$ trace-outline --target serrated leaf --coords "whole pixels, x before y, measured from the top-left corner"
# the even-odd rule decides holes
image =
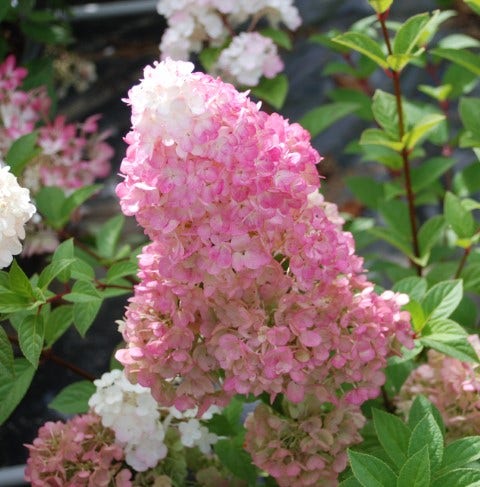
[[[429,452],[427,446],[424,447],[411,456],[407,460],[400,470],[397,483],[397,487],[429,487],[431,475],[430,472],[430,465]]]
[[[419,340],[425,346],[433,349],[464,362],[480,363],[478,355],[466,338],[466,337],[447,335],[433,335],[433,334],[423,338],[423,337]]]
[[[246,480],[251,485],[255,484],[257,477],[257,471],[253,464],[250,456],[244,448],[243,450],[243,435],[240,435],[232,439],[220,439],[214,446],[214,450],[223,465],[237,477]]]
[[[14,375],[6,375],[0,374],[0,397],[2,398],[0,402],[0,424],[3,424],[13,411],[21,400],[27,391],[33,378],[36,369],[24,358],[20,358],[14,360]]]
[[[377,122],[389,136],[398,141],[399,134],[397,105],[396,98],[391,94],[378,89],[377,89],[373,97],[372,106],[372,110],[374,117]]]
[[[404,304],[404,309],[410,313],[411,321],[415,332],[421,331],[425,325],[426,319],[425,314],[421,305],[417,300],[411,299],[405,306]]]
[[[401,467],[406,461],[410,436],[411,432],[407,425],[397,416],[377,409],[372,409],[373,415],[374,427],[379,441],[382,446],[388,455],[397,467]]]
[[[431,414],[434,418],[443,435],[445,434],[445,428],[442,417],[440,413],[436,407],[425,397],[421,395],[417,395],[414,400],[410,409],[408,421],[408,424],[411,429],[414,429],[419,422],[428,414]]]
[[[414,258],[410,244],[403,235],[390,228],[375,227],[369,230],[369,232],[376,237],[381,239],[390,244],[405,254],[408,258],[414,259]]]
[[[72,265],[76,261],[73,258],[69,259],[59,259],[54,257],[52,262],[43,269],[39,277],[38,282],[38,287],[42,288],[43,290],[47,289],[51,282],[58,276]]]
[[[347,178],[346,182],[347,186],[353,194],[358,200],[369,208],[376,209],[379,203],[384,200],[384,193],[382,185],[371,179],[371,177],[363,176],[353,176]]]
[[[32,285],[24,272],[20,267],[15,259],[14,259],[11,265],[9,273],[9,286],[11,291],[22,296],[29,297],[33,297],[33,290]]]
[[[46,319],[45,326],[45,343],[47,347],[51,347],[73,323],[73,305],[61,305],[52,310]]]
[[[394,0],[368,0],[369,3],[375,11],[376,13],[381,14],[388,10],[392,4]]]
[[[480,56],[469,51],[464,49],[453,49],[437,48],[430,51],[431,53],[440,57],[448,60],[456,64],[465,68],[472,73],[478,76],[480,75]]]
[[[61,188],[50,186],[52,187],[44,187],[39,190],[35,197],[35,201],[38,212],[42,214],[49,224],[55,229],[61,229],[64,223],[60,212],[65,201],[65,195]]]
[[[214,65],[217,61],[223,49],[222,47],[208,47],[203,49],[199,54],[199,59],[202,65],[206,71],[211,71]]]
[[[38,148],[36,148],[36,143],[38,135],[37,132],[32,132],[22,136],[13,142],[5,157],[5,162],[11,167],[11,173],[18,177],[22,172],[24,168],[31,159],[38,154]]]
[[[288,93],[288,85],[289,87],[288,79],[283,73],[273,78],[267,78],[263,77],[258,85],[251,89],[251,93],[260,99],[264,100],[278,110],[282,108]]]
[[[480,459],[480,436],[463,437],[455,441],[446,446],[444,453],[441,469],[444,471],[452,470],[466,465]]]
[[[74,258],[74,249],[73,238],[70,238],[59,245],[56,249],[52,257],[52,261],[59,260],[68,260]],[[68,267],[63,270],[56,276],[60,282],[66,282],[70,279],[71,273],[71,269],[72,268]]]
[[[428,114],[422,118],[419,122],[415,124],[413,128],[407,132],[404,136],[403,142],[407,149],[411,150],[429,133],[445,120],[445,115],[441,114]]]
[[[353,476],[350,477],[342,481],[338,486],[339,487],[362,487],[362,484]]]
[[[459,238],[470,238],[477,232],[477,225],[470,211],[469,211],[462,205],[462,201],[452,193],[447,191],[444,201],[444,213],[446,221],[452,228]]]
[[[63,414],[80,414],[88,412],[89,409],[88,402],[93,393],[95,393],[96,389],[95,385],[91,382],[86,380],[73,383],[64,388],[48,405],[49,408],[54,409]]]
[[[378,65],[384,69],[388,69],[388,64],[386,60],[386,57],[380,45],[364,33],[350,31],[335,37],[332,40],[337,43],[355,50],[361,53],[374,61]]]
[[[113,257],[126,219],[120,214],[113,217],[103,224],[97,233],[95,239],[98,252],[102,257],[109,258]]]
[[[99,297],[97,300],[86,302],[78,302],[74,303],[73,308],[73,314],[74,324],[76,328],[82,337],[86,334],[88,330],[93,323],[98,313],[102,304],[102,300]]]
[[[448,486],[457,487],[480,487],[480,470],[471,468],[464,468],[462,469],[455,469],[437,478],[431,483],[431,487],[444,487]]]
[[[362,145],[378,145],[387,147],[392,149],[396,151],[401,151],[405,145],[400,141],[396,140],[390,136],[382,130],[370,128],[363,131],[359,143]]]
[[[438,101],[442,102],[448,99],[448,97],[452,91],[452,85],[448,84],[438,86],[418,85],[418,90],[427,95],[433,98]]]
[[[423,298],[422,303],[426,316],[429,321],[440,318],[448,318],[458,305],[462,298],[463,294],[463,285],[462,280],[451,280],[440,282],[432,287]]]
[[[393,44],[393,54],[409,54],[419,46],[419,41],[422,39],[424,27],[429,23],[430,17],[429,13],[423,13],[411,17],[405,21],[397,32]]]
[[[442,463],[444,447],[444,441],[442,432],[437,422],[431,413],[427,413],[416,425],[413,429],[410,437],[408,449],[408,456],[411,457],[425,447],[427,448],[430,460],[431,471],[434,472]]]
[[[20,349],[29,362],[37,369],[40,355],[43,347],[45,328],[42,314],[37,313],[32,315],[27,315],[20,324],[18,328],[18,336]]]
[[[332,125],[337,121],[356,111],[358,107],[358,105],[354,103],[344,102],[338,102],[323,105],[315,108],[303,116],[299,121],[299,122],[304,128],[310,132],[312,138],[316,136]]]
[[[348,450],[348,454],[352,470],[355,477],[364,487],[383,487],[396,485],[397,477],[391,468],[384,462],[375,456],[350,450]]]
[[[64,300],[75,303],[87,303],[99,300],[100,298],[100,294],[96,288],[91,282],[87,281],[77,281],[73,286],[71,292],[62,297]]]
[[[469,97],[469,98],[460,98],[459,108],[460,116],[463,124],[466,129],[473,134],[474,137],[480,139],[480,122],[478,114],[480,113],[480,98]]]
[[[394,284],[393,289],[396,292],[409,294],[410,298],[415,300],[420,301],[424,295],[427,289],[427,283],[425,279],[417,276],[412,276],[400,280]]]
[[[456,164],[455,159],[448,157],[433,157],[424,162],[418,167],[412,169],[411,172],[412,190],[416,193],[430,186],[442,176],[447,171]]]
[[[9,339],[7,334],[2,326],[0,326],[0,375],[9,374],[14,374],[14,358],[12,346]]]
[[[32,302],[26,297],[18,294],[14,292],[9,291],[3,292],[3,290],[0,294],[0,313],[13,313],[25,310]]]
[[[445,218],[441,215],[436,215],[425,222],[420,228],[418,234],[418,239],[420,250],[420,256],[422,257],[428,254],[433,247],[437,242],[442,235],[446,225]]]
[[[106,276],[106,282],[111,283],[116,280],[123,277],[130,276],[135,276],[138,270],[138,266],[136,263],[129,261],[124,261],[122,262],[117,262],[112,265],[108,270]]]
[[[68,222],[73,211],[77,208],[101,189],[103,185],[95,184],[93,185],[84,186],[79,189],[75,191],[65,199],[61,207],[60,212],[60,217],[62,222],[62,226]]]

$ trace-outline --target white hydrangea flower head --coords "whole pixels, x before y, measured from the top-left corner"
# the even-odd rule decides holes
[[[35,206],[31,203],[29,190],[19,185],[17,179],[10,171],[10,167],[4,165],[0,160],[0,268],[7,267],[13,261],[13,256],[19,254],[22,250],[22,245],[20,240],[25,238],[25,223],[35,214],[36,210]]]
[[[256,32],[251,32],[247,33],[242,33],[234,37],[230,45],[222,51],[214,67],[214,71],[222,77],[224,81],[247,86],[255,86],[259,83],[261,76],[272,78],[282,71],[284,66],[282,61],[279,56],[276,44],[269,38],[263,36]]]
[[[167,448],[164,442],[165,434],[164,428],[161,422],[157,403],[151,395],[150,389],[137,384],[130,383],[122,371],[117,369],[107,373],[103,374],[101,378],[93,382],[97,388],[89,401],[90,408],[101,417],[103,426],[111,428],[115,432],[116,442],[123,447],[126,455],[126,462],[136,470],[140,472],[153,467],[167,455]]]
[[[180,440],[183,445],[190,448],[197,446],[203,454],[207,454],[211,452],[211,445],[216,443],[219,437],[213,433],[209,432],[208,428],[207,428],[200,423],[198,419],[192,418],[187,421],[179,422],[178,429],[180,433]]]

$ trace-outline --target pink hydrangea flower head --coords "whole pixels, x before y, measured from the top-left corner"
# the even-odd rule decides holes
[[[434,350],[429,350],[427,354],[427,362],[413,370],[403,385],[395,401],[399,411],[407,416],[414,399],[418,395],[425,395],[439,410],[445,423],[448,438],[455,439],[467,436],[477,435],[480,428],[480,366],[476,364],[463,362],[455,358],[444,355]],[[468,337],[470,343],[480,357],[480,340],[477,334]]]
[[[33,487],[55,486],[70,487],[97,487],[113,485],[120,487],[132,487],[131,472],[124,468],[124,454],[121,447],[115,444],[113,431],[102,426],[100,418],[94,414],[86,414],[74,417],[65,423],[59,422],[48,422],[39,429],[38,436],[32,444],[26,445],[29,451],[29,456],[25,472],[25,480],[29,481]]]
[[[251,454],[254,463],[274,477],[280,487],[321,485],[325,487],[338,485],[337,475],[347,466],[346,451],[348,447],[362,440],[359,431],[366,421],[358,407],[342,402],[335,405],[329,404],[322,404],[311,396],[301,404],[293,405],[284,400],[285,415],[281,416],[265,404],[261,404],[247,417],[245,425],[247,431],[245,439],[245,448]]]
[[[128,103],[132,104],[132,130],[126,137],[129,148],[120,168],[125,180],[116,187],[123,213],[134,216],[152,241],[139,256],[139,282],[128,307],[122,332],[128,346],[117,354],[131,379],[151,388],[153,396],[161,403],[185,410],[199,404],[202,411],[213,404],[224,405],[233,394],[286,394],[291,401],[301,402],[306,394],[314,394],[322,401],[333,401],[346,381],[354,386],[344,397],[355,405],[379,394],[387,355],[400,344],[412,345],[408,313],[399,310],[404,296],[388,293],[378,297],[365,277],[361,259],[355,255],[352,235],[343,231],[336,209],[318,194],[319,178],[316,167],[320,157],[310,144],[309,134],[297,124],[290,124],[278,114],[267,115],[254,103],[230,85],[201,73],[194,73],[192,64],[167,60],[145,69],[145,79],[129,91]]]

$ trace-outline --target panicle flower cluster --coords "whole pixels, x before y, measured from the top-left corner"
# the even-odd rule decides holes
[[[0,66],[0,156],[5,156],[14,141],[20,137],[30,133],[39,125],[37,144],[40,152],[29,164],[22,179],[25,186],[36,192],[43,186],[59,186],[68,191],[92,183],[98,177],[104,177],[109,174],[110,166],[109,161],[113,154],[113,150],[105,141],[108,133],[98,133],[98,115],[90,117],[82,124],[68,124],[61,115],[49,122],[48,113],[51,102],[45,90],[41,89],[23,91],[20,86],[27,73],[24,68],[16,67],[14,56],[9,56]]]
[[[97,389],[89,401],[90,408],[101,417],[102,424],[115,432],[115,442],[120,445],[125,453],[125,461],[138,472],[142,472],[154,466],[167,455],[167,448],[164,442],[165,433],[156,401],[152,397],[149,389],[129,382],[121,370],[117,369],[103,375],[100,379],[93,381]]]
[[[480,366],[476,364],[463,362],[455,358],[444,355],[434,350],[429,350],[427,362],[413,370],[402,387],[398,396],[395,400],[398,410],[407,417],[414,398],[419,395],[425,395],[439,410],[446,426],[448,438],[453,439],[479,434],[480,428]],[[480,357],[480,340],[478,335],[471,335],[468,340]]]
[[[25,223],[32,217],[36,211],[35,207],[30,201],[30,194],[28,189],[21,187],[18,183],[17,179],[10,171],[10,166],[3,166],[0,159],[0,269],[7,266],[13,261],[13,255],[19,254],[22,250],[22,245],[20,239],[25,239]]]
[[[271,40],[257,33],[248,32],[236,36],[234,31],[250,21],[249,31],[262,17],[275,27],[281,22],[293,31],[302,23],[298,11],[291,0],[249,0],[240,2],[231,0],[159,0],[157,7],[158,12],[166,17],[168,25],[160,45],[163,60],[168,57],[178,60],[188,60],[190,53],[199,53],[205,44],[215,47],[220,47],[232,36],[232,43],[223,51],[217,63],[212,67],[212,71],[227,77],[230,81],[244,85],[251,86],[258,84],[260,76],[273,77],[283,69],[283,64],[278,56],[276,46]],[[243,68],[247,70],[248,74],[243,72]]]
[[[309,134],[297,124],[290,124],[278,114],[268,115],[232,86],[201,73],[192,73],[192,64],[168,60],[145,69],[143,81],[130,90],[128,101],[132,106],[132,130],[126,137],[129,148],[120,168],[125,180],[116,188],[124,214],[134,215],[152,241],[139,258],[139,283],[135,288],[121,330],[128,346],[116,353],[131,379],[150,388],[159,404],[174,405],[181,411],[198,405],[200,414],[213,404],[224,405],[235,394],[285,394],[290,401],[300,403],[308,393],[321,402],[336,402],[345,382],[353,385],[344,395],[345,402],[358,405],[379,393],[387,356],[397,344],[412,345],[409,315],[399,309],[407,297],[388,291],[379,296],[365,277],[361,259],[355,255],[352,234],[343,231],[335,206],[325,202],[318,192],[319,178],[315,165],[321,158],[309,143]]]
[[[337,475],[346,468],[347,462],[346,450],[350,446],[363,440],[357,431],[366,423],[359,407],[340,400],[334,405],[325,405],[311,397],[299,405],[284,404],[285,415],[279,415],[263,402],[247,418],[245,424],[246,429],[245,448],[251,454],[254,463],[274,477],[280,487],[321,485],[323,487],[332,487],[338,485]]]
[[[40,428],[37,438],[30,445],[26,445],[29,450],[29,456],[25,472],[25,479],[30,482],[33,487],[43,487],[47,486],[58,487],[108,487],[112,485],[119,487],[132,487],[130,470],[123,468],[124,454],[122,448],[114,442],[114,432],[101,424],[100,417],[94,414],[87,414],[74,417],[66,423],[58,422],[48,422]]]

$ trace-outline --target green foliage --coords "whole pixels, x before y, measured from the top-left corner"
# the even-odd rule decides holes
[[[281,109],[285,101],[288,91],[289,84],[287,78],[284,74],[280,74],[271,79],[263,77],[260,82],[256,87],[252,88],[251,93],[255,96],[265,101],[277,109]]]
[[[95,392],[96,388],[92,382],[88,381],[80,381],[71,384],[61,390],[59,394],[49,403],[49,407],[63,414],[79,414],[88,412],[88,401],[91,395]]]

